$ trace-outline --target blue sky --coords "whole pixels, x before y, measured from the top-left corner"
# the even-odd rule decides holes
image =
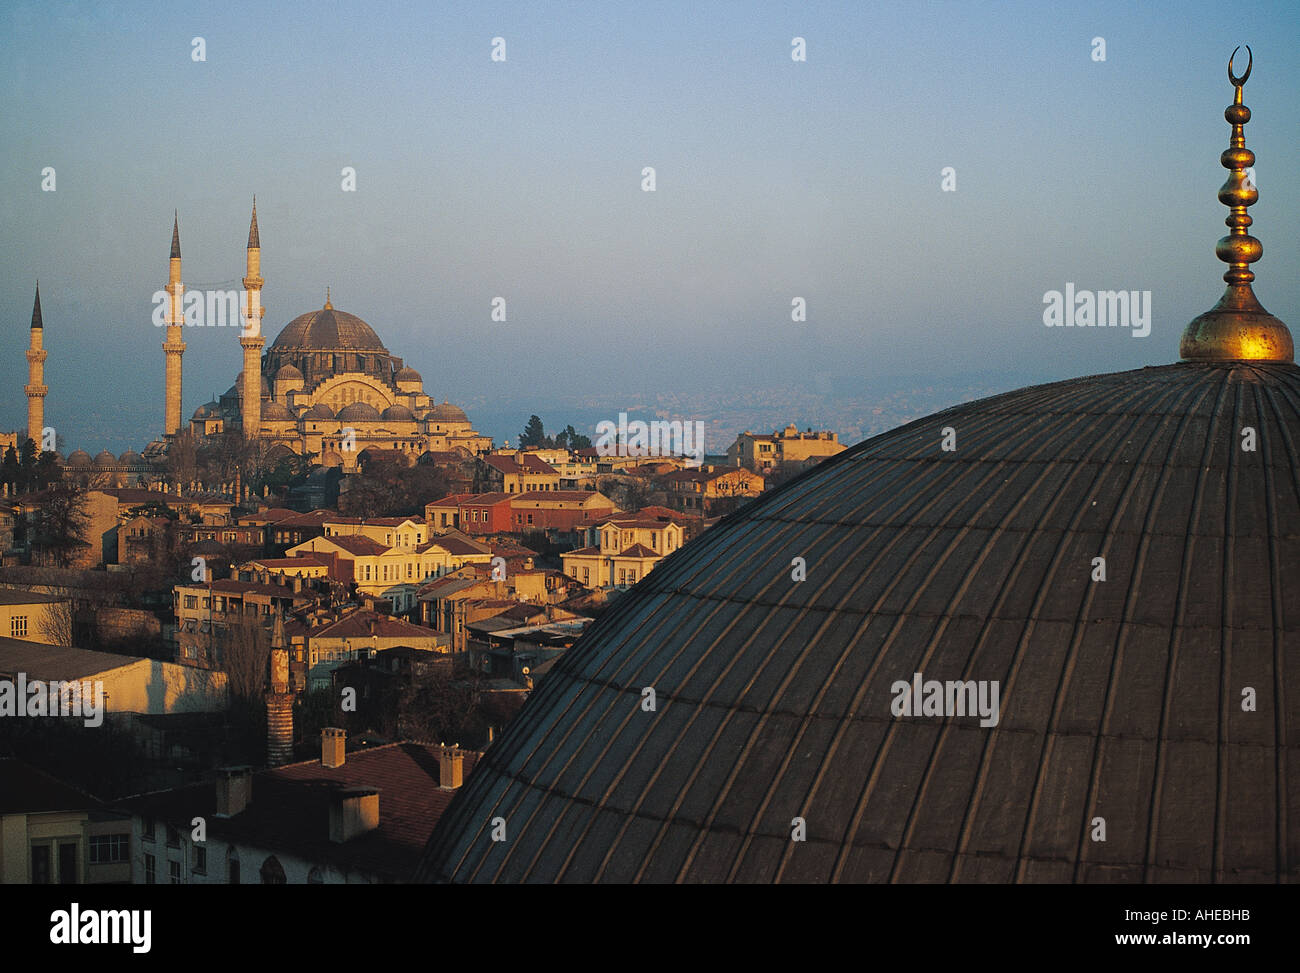
[[[163,361],[150,298],[166,281],[172,210],[179,210],[186,284],[231,283],[242,275],[250,199],[258,194],[268,338],[332,292],[334,305],[365,318],[439,399],[519,398],[559,387],[609,397],[652,388],[693,392],[802,383],[870,388],[908,376],[940,385],[987,366],[1038,381],[1174,361],[1183,325],[1219,298],[1223,266],[1213,256],[1227,210],[1215,200],[1228,138],[1226,58],[1236,44],[1252,44],[1256,63],[1245,93],[1261,200],[1251,211],[1264,250],[1256,290],[1263,305],[1295,329],[1300,325],[1300,183],[1295,152],[1300,125],[1300,9],[1293,3],[1012,4],[697,3],[6,4],[0,12],[0,218],[6,232],[1,278],[0,428],[24,426],[25,343],[35,277],[40,277],[46,328],[47,417],[71,448],[138,448],[161,431]],[[1070,282],[1079,288],[1152,291],[1152,334],[1043,327],[1043,295]],[[229,386],[240,368],[236,329],[186,328],[184,415]],[[792,297],[808,300],[808,322],[790,321]],[[340,191],[342,167],[356,168],[357,193]],[[490,321],[493,297],[506,297],[508,321]],[[807,62],[791,61],[792,37],[806,38]],[[57,191],[40,191],[43,167],[56,168]],[[642,167],[656,168],[657,191],[641,191]],[[956,169],[957,191],[941,192],[943,167]],[[506,62],[489,59],[495,36],[506,39]],[[206,62],[190,59],[194,36],[205,38]],[[1106,39],[1106,61],[1091,60],[1093,37]]]

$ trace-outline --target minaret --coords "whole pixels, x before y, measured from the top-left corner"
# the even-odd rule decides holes
[[[32,439],[39,449],[43,441],[44,415],[43,410],[44,400],[49,388],[43,383],[43,365],[48,354],[43,348],[43,325],[39,293],[39,282],[37,282],[35,298],[30,327],[29,348],[26,353],[29,367],[28,383],[25,388],[28,401],[28,438]]]
[[[1229,148],[1221,154],[1221,165],[1230,171],[1228,178],[1218,192],[1218,198],[1230,211],[1225,223],[1231,232],[1216,243],[1216,256],[1230,267],[1222,276],[1228,286],[1216,306],[1189,322],[1180,341],[1180,357],[1185,361],[1294,361],[1294,342],[1287,326],[1260,306],[1251,286],[1256,275],[1248,268],[1262,256],[1262,243],[1247,232],[1253,221],[1246,210],[1260,198],[1246,171],[1255,164],[1255,154],[1245,147],[1244,126],[1251,118],[1251,110],[1243,104],[1243,88],[1253,67],[1253,54],[1247,45],[1249,59],[1243,76],[1234,75],[1233,64],[1237,48],[1228,61],[1228,77],[1235,90],[1234,102],[1223,113],[1232,127]]]
[[[181,282],[181,257],[178,226],[178,216],[174,216],[174,222],[169,265],[169,282],[165,289],[170,296],[166,334],[163,346],[165,357],[165,417],[164,432],[166,436],[174,436],[181,431],[182,373],[182,357],[186,347],[182,337],[183,314],[182,305],[184,286]]]
[[[288,640],[286,636],[282,615],[277,611],[271,636],[265,697],[267,712],[267,766],[272,767],[282,766],[292,761],[293,747],[293,694],[290,683]]]
[[[242,279],[245,290],[245,317],[239,343],[243,349],[243,386],[241,390],[241,411],[244,436],[251,439],[260,432],[261,398],[261,370],[262,350],[265,344],[261,326],[263,312],[260,295],[263,279],[260,275],[260,244],[254,196],[252,215],[246,252],[246,276]]]

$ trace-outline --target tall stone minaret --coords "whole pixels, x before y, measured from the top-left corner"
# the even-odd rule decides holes
[[[254,196],[252,215],[246,252],[246,275],[243,279],[246,314],[239,342],[243,350],[243,385],[241,391],[241,411],[244,437],[254,438],[260,430],[261,400],[261,366],[262,350],[265,344],[261,326],[263,312],[260,295],[263,279],[260,275],[260,244]]]
[[[28,383],[25,388],[28,402],[28,427],[27,434],[40,449],[42,443],[44,423],[43,405],[48,388],[43,381],[43,366],[48,354],[43,348],[43,325],[39,293],[39,283],[37,283],[35,298],[31,321],[29,348],[26,353],[29,367]]]
[[[267,766],[272,767],[282,766],[292,761],[293,749],[293,706],[294,694],[290,685],[289,642],[284,628],[283,617],[277,608],[271,638],[265,696],[267,711]]]
[[[184,286],[181,282],[181,257],[178,227],[178,217],[174,217],[174,222],[169,265],[169,282],[165,289],[170,296],[166,335],[163,347],[165,358],[165,420],[164,431],[166,436],[174,436],[181,431],[182,373],[182,357],[186,347],[182,337],[183,314],[182,305]]]

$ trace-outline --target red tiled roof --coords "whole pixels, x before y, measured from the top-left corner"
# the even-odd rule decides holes
[[[539,491],[533,490],[510,495],[517,501],[556,501],[586,503],[594,498],[600,497],[603,501],[609,499],[597,491],[568,490],[546,491]]]
[[[297,556],[282,558],[251,559],[247,564],[260,566],[268,569],[291,568],[310,566],[330,567],[332,563],[326,556],[305,552]]]
[[[343,638],[368,637],[372,634],[382,638],[416,638],[425,639],[434,638],[439,634],[430,629],[415,625],[398,618],[366,610],[359,610],[351,613],[338,620],[321,624],[309,631],[309,638]],[[375,630],[370,630],[373,621]]]
[[[424,524],[423,518],[419,516],[401,517],[389,517],[367,518],[343,517],[339,516],[326,521],[327,524],[356,525],[365,526],[400,526],[408,522],[418,525]]]
[[[483,495],[484,494],[464,493],[458,493],[446,496],[436,501],[426,504],[426,508],[431,506],[436,507],[457,507],[463,502],[472,498]]]
[[[551,466],[535,456],[524,454],[522,463],[516,456],[491,455],[483,458],[484,463],[505,474],[517,474],[524,473],[540,475],[558,475],[557,471]]]
[[[126,799],[122,804],[128,809],[188,828],[195,814],[208,821],[208,836],[262,848],[268,853],[290,853],[313,862],[331,863],[401,882],[409,879],[431,832],[457,791],[439,788],[439,746],[406,742],[346,753],[345,763],[339,768],[326,768],[316,759],[253,774],[250,805],[233,818],[217,818],[215,784],[198,784]],[[342,787],[376,787],[379,791],[379,827],[341,844],[330,841],[328,819],[331,792]],[[250,880],[256,881],[261,861],[245,863]],[[479,756],[470,751],[465,757],[464,772],[468,775]]]
[[[637,543],[621,552],[617,557],[643,558],[650,557],[661,557],[660,552],[654,551],[642,544]]]
[[[359,534],[355,535],[335,535],[323,539],[328,542],[336,545],[354,556],[367,556],[380,555],[392,549],[391,547],[380,543],[367,536]]]
[[[573,555],[590,556],[597,556],[601,554],[600,547],[592,546],[568,552],[563,556]]]
[[[304,513],[297,513],[280,521],[274,522],[273,526],[282,527],[311,527],[322,526],[325,522],[337,520],[340,515],[334,510],[314,510]]]
[[[423,553],[434,547],[440,547],[451,554],[461,556],[490,553],[490,549],[467,539],[444,534],[436,537],[417,549],[417,553]]]

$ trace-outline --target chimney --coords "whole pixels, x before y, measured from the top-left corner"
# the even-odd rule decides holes
[[[462,785],[464,751],[454,747],[443,747],[440,752],[439,764],[440,776],[440,787],[446,789],[456,789]]]
[[[379,789],[372,787],[349,787],[335,790],[330,794],[329,819],[329,837],[331,842],[343,843],[359,835],[375,830],[379,824]]]
[[[321,765],[326,768],[337,768],[344,765],[346,757],[345,745],[346,741],[346,730],[339,728],[326,727],[321,730]]]
[[[216,782],[216,818],[231,818],[244,811],[251,802],[252,768],[248,766],[233,766],[219,769]]]

